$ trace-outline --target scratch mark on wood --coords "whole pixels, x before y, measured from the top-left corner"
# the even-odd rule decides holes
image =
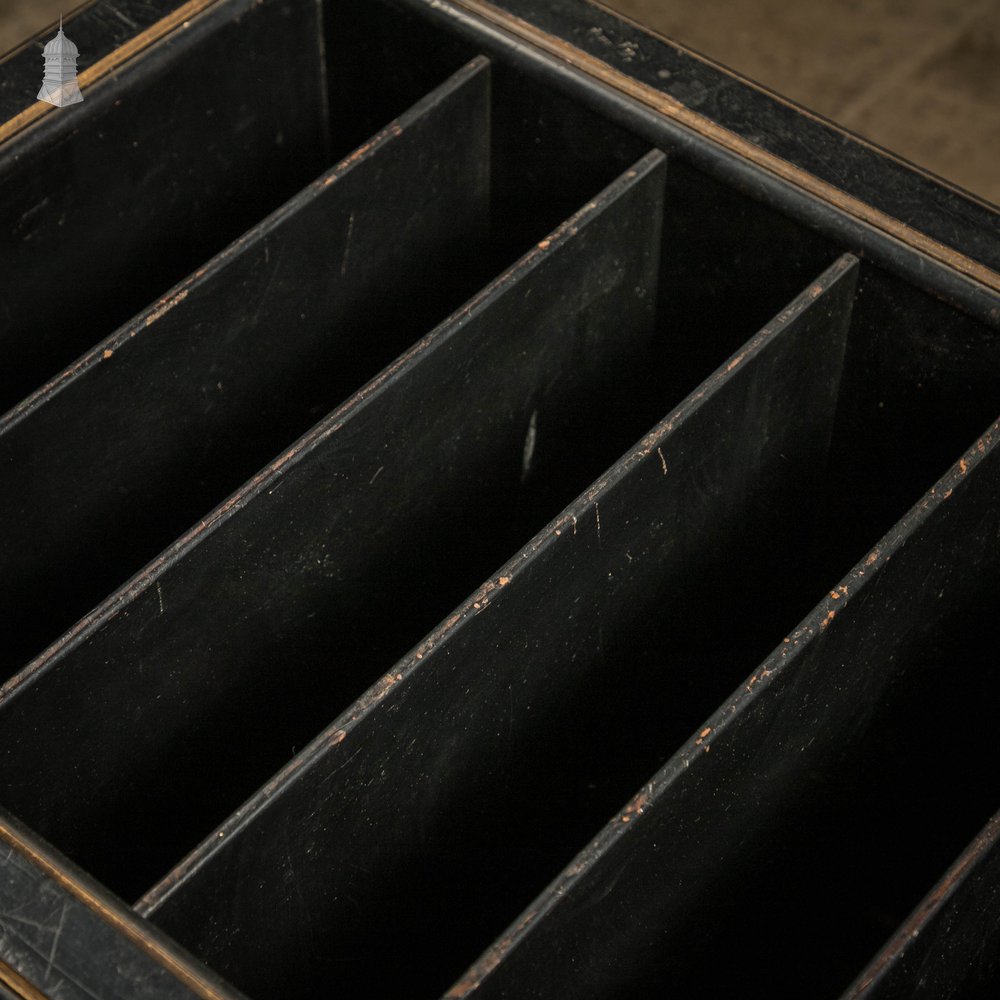
[[[16,911],[16,909],[5,914],[5,920],[32,927],[41,932],[46,933],[51,929],[51,925],[42,923],[20,915]]]
[[[111,5],[108,9],[120,20],[134,30],[138,30],[139,26],[137,23],[115,7]]]
[[[349,217],[340,272],[341,277],[345,277],[347,268],[351,242],[355,215],[354,211],[352,210]]]
[[[60,916],[48,957],[44,978],[48,980],[51,973],[57,950],[64,925],[67,911],[69,906],[68,901],[64,901],[62,905]]]
[[[522,459],[521,482],[524,483],[529,475],[537,437],[537,420],[538,412],[536,408],[531,413],[523,447]]]
[[[327,781],[333,778],[334,775],[345,768],[365,749],[364,746],[359,746],[354,752],[332,770],[326,778]]]
[[[21,215],[18,225],[19,226],[23,225],[27,220],[45,207],[50,201],[50,197],[46,196],[37,204]]]

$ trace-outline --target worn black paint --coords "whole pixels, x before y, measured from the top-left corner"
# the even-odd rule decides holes
[[[462,970],[458,954],[473,955],[545,884],[549,872],[591,834],[682,735],[687,713],[717,699],[719,680],[682,678],[699,660],[699,650],[676,648],[700,613],[690,585],[737,589],[717,557],[738,547],[748,561],[760,552],[746,537],[764,538],[796,515],[817,487],[829,441],[853,291],[854,263],[845,258],[799,299],[569,507],[427,641],[395,667],[380,701],[370,693],[335,721],[282,782],[257,799],[238,828],[206,842],[197,863],[177,874],[145,907],[158,923],[252,994],[263,995],[281,986],[289,997],[308,997],[353,954],[366,961],[343,972],[357,989],[363,979],[381,995],[442,991]],[[266,861],[277,830],[297,828],[309,850],[292,852],[276,865]],[[287,908],[288,921],[268,952],[249,948],[276,907]],[[330,945],[312,956],[296,921],[307,916]],[[400,942],[401,961],[373,969],[374,955],[386,938]],[[396,894],[415,903],[397,910],[384,904]],[[640,653],[665,629],[652,658]],[[702,446],[708,432],[717,435],[718,447]],[[248,893],[232,877],[246,872]],[[287,872],[302,882],[289,893]]]
[[[4,814],[0,816],[0,959],[49,1000],[239,1000],[242,996],[199,963],[33,834]],[[55,866],[68,881],[56,881],[45,868]],[[12,996],[0,986],[0,997]]]
[[[55,645],[15,678],[0,707],[0,781],[7,806],[123,895],[137,895],[425,634],[457,602],[609,462],[644,427],[629,410],[628,389],[651,341],[664,156],[654,152],[594,200],[373,382],[341,406],[94,613],[65,644]],[[535,410],[541,440],[528,477],[524,476],[525,439]],[[584,443],[590,454],[569,460],[568,450]],[[106,726],[112,696],[119,722]],[[58,719],[51,711],[54,699],[67,709]]]
[[[661,37],[652,37],[639,26],[627,23],[603,6],[580,0],[495,0],[498,6],[567,41],[629,76],[667,95],[737,135],[828,182],[836,188],[882,210],[889,215],[1000,272],[1000,258],[995,207],[866,142],[833,124],[741,79],[712,62]],[[761,44],[766,44],[767,28],[761,25]]]
[[[995,815],[874,959],[845,994],[843,1000],[979,1000],[991,1000],[1000,988],[1000,815]]]
[[[329,161],[324,84],[315,6],[282,0],[239,0],[211,8],[207,15],[152,46],[143,57],[87,89],[84,102],[48,116],[6,144],[0,163],[0,352],[0,409],[12,406],[315,177]]]
[[[839,204],[819,199],[752,162],[705,139],[679,123],[648,108],[620,92],[502,32],[447,0],[427,5],[426,0],[388,0],[408,6],[415,3],[441,31],[437,45],[451,48],[451,32],[471,41],[500,62],[507,62],[610,119],[618,126],[643,137],[712,176],[745,197],[790,216],[800,224],[834,241],[840,248],[868,258],[912,284],[950,302],[993,329],[1000,328],[1000,311],[996,292],[967,275],[931,259],[927,255],[847,213]],[[989,246],[997,230],[990,211],[980,213],[981,203],[975,203],[977,219],[961,221],[948,209],[930,212],[934,217],[933,231],[940,232],[944,245],[968,245],[973,256],[977,246]],[[880,173],[878,151],[870,150],[862,155],[864,167],[887,191],[894,182],[891,173]],[[847,136],[839,134],[836,141],[850,148],[851,158],[860,154]],[[593,8],[580,4],[589,15]],[[909,218],[901,205],[899,215]],[[960,195],[966,207],[973,204]],[[736,132],[744,132],[733,122]]]
[[[954,665],[972,666],[967,654],[987,655],[983,632],[1000,574],[1000,514],[995,503],[1000,437],[995,424],[970,450],[700,727],[683,747],[505,934],[497,963],[485,955],[456,994],[477,983],[476,997],[634,996],[670,985],[688,993],[710,974],[723,991],[742,989],[772,996],[835,996],[983,821],[1000,792],[995,744],[988,719],[999,688],[995,671],[954,672]],[[975,798],[956,776],[970,758],[977,762]]]
[[[0,601],[17,623],[2,651],[9,676],[393,358],[449,313],[488,278],[480,262],[489,258],[489,84],[487,63],[482,58],[466,68],[179,285],[0,421],[0,518],[20,528],[0,538]]]
[[[624,996],[676,990],[831,996],[858,974],[852,996],[992,996],[998,877],[993,834],[959,854],[1000,800],[989,712],[998,695],[991,636],[997,609],[996,426],[977,438],[1000,410],[999,299],[992,291],[442,0],[224,1],[89,91],[84,106],[48,115],[0,148],[0,207],[11,233],[0,304],[10,404],[87,349],[91,360],[6,419],[0,445],[21,442],[6,482],[7,577],[44,581],[4,621],[11,669],[41,645],[186,527],[183,538],[16,677],[0,699],[0,798],[86,866],[148,912],[260,997],[347,991],[407,996],[449,986],[496,996]],[[235,309],[222,267],[132,341],[101,340],[322,171],[483,53],[491,58],[490,154],[479,119],[471,187],[490,177],[490,239],[468,242],[454,267],[424,260],[441,311],[497,274],[584,204],[583,214],[316,429],[213,512],[210,505],[432,325],[409,290],[399,303],[386,356],[364,349],[338,386],[273,350],[298,328],[291,300],[321,301],[304,249],[337,250],[313,232],[286,273],[259,232],[232,253],[248,298]],[[508,2],[504,6],[693,107],[708,118],[987,265],[998,259],[996,213],[588,4]],[[281,289],[262,356],[187,354],[189,327],[246,313]],[[110,19],[147,26],[173,5],[129,0],[81,12],[71,35],[97,57]],[[248,375],[229,415],[190,402],[214,365]],[[425,136],[412,153],[430,168],[466,172],[448,138]],[[841,261],[748,350],[745,340],[847,250],[863,259]],[[398,192],[418,245],[433,214],[404,180]],[[6,62],[0,104],[35,71],[37,50]],[[665,178],[657,157],[589,203],[651,143],[672,154]],[[485,72],[477,70],[443,105],[481,102]],[[89,303],[73,271],[114,283]],[[110,149],[127,174],[88,168]],[[218,833],[187,863],[179,858],[218,822]],[[267,407],[271,375],[290,409]],[[406,133],[330,187],[376,164]],[[177,170],[165,185],[154,173],[164,154]],[[96,932],[82,957],[108,955]],[[318,224],[318,192],[299,205]]]

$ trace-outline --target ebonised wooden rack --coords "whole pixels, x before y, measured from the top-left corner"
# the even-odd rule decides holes
[[[707,61],[582,0],[195,0],[85,4],[65,24],[81,51],[82,104],[62,110],[35,103],[42,36],[0,62],[0,605],[4,610],[0,742],[0,997],[24,1000],[373,997],[582,998],[697,996],[892,998],[995,997],[1000,986],[1000,674],[994,634],[1000,606],[1000,219],[996,210]]]

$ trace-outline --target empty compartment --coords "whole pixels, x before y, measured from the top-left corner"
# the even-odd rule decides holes
[[[0,410],[11,407],[158,297],[479,54],[479,48],[439,31],[408,32],[409,17],[398,11],[389,15],[394,40],[376,60],[345,82],[343,67],[354,66],[355,33],[327,23],[338,7],[309,0],[224,0],[202,10],[113,73],[86,87],[84,103],[49,114],[0,145],[0,230],[10,235],[0,248],[0,270],[6,279],[0,302],[0,342],[7,360],[0,381]],[[503,110],[494,128],[491,172],[499,179],[491,198],[497,224],[491,248],[475,252],[497,273],[641,155],[647,144],[591,111],[537,84],[528,85],[505,70],[499,86]],[[565,135],[579,140],[558,146]]]
[[[50,113],[0,148],[0,271],[3,275],[0,342],[5,360],[0,385],[0,408],[4,411],[130,317],[322,171],[331,161],[319,8],[315,4],[290,0],[232,0],[211,7],[84,91],[84,103]]]
[[[275,460],[7,685],[0,714],[3,804],[126,898],[137,896],[371,683],[642,431],[631,405],[652,338],[665,157],[653,151],[438,328]],[[571,463],[558,441],[586,446]]]
[[[148,896],[139,907],[251,995],[266,995],[280,981],[288,997],[306,996],[345,962],[344,977],[363,973],[381,996],[440,993],[461,971],[464,956],[475,956],[572,853],[582,830],[593,830],[633,786],[635,769],[642,773],[659,733],[684,719],[634,725],[657,694],[652,678],[605,661],[623,649],[641,617],[675,607],[678,622],[689,621],[684,591],[707,580],[714,563],[740,557],[743,532],[755,536],[794,511],[814,487],[828,448],[857,262],[845,257],[787,309],[414,651],[253,801]],[[320,950],[304,947],[303,927],[290,917],[264,953],[258,939],[265,908],[283,904],[288,870],[311,872],[302,882],[301,910],[330,943]],[[386,937],[405,942],[405,959],[373,969],[375,950]],[[297,831],[284,848],[288,861],[274,863],[276,830]]]
[[[489,66],[481,56],[383,130],[64,372],[59,378],[0,420],[0,517],[17,529],[0,536],[0,600],[11,618],[3,653],[9,676],[358,387],[454,309],[488,278],[482,259],[489,256]]]
[[[838,997],[1000,802],[1000,756],[990,723],[1000,695],[990,624],[998,610],[1000,510],[1000,426],[994,424],[946,475],[696,731],[690,740],[452,988],[451,997],[638,997],[665,990],[693,992],[710,977],[720,990],[782,997]],[[955,962],[946,979],[933,977],[934,959],[921,966],[930,983],[966,983],[972,994],[996,972],[995,957],[984,944],[994,939],[995,916],[978,911],[962,928],[955,918],[942,923],[938,967]],[[982,901],[996,902],[995,862],[987,856],[980,872],[961,871]],[[934,929],[904,924],[906,945],[923,954],[923,929],[933,956]],[[897,996],[921,995],[914,979]]]
[[[350,149],[402,107],[435,84],[434,66],[463,63],[482,50],[492,62],[494,143],[497,150],[515,149],[516,156],[495,156],[491,177],[498,224],[494,237],[511,255],[523,252],[515,233],[534,224],[551,230],[606,181],[609,158],[623,171],[638,155],[635,134],[623,129],[611,132],[602,117],[586,111],[584,87],[567,96],[552,69],[518,58],[517,46],[488,32],[446,30],[430,5],[415,0],[339,0],[324,7],[330,105],[344,110],[331,125],[338,146]],[[672,158],[666,181],[661,273],[657,291],[662,365],[656,372],[665,406],[648,414],[648,428],[759,329],[839,255],[840,249],[806,226],[692,167],[679,157]]]
[[[871,503],[824,521],[844,474],[827,449],[852,431],[837,422],[859,398],[855,365],[864,352],[847,346],[852,396],[840,393],[838,341],[868,342],[867,314],[850,316],[853,265],[845,258],[775,321],[784,334],[767,353],[756,339],[600,480],[266,787],[142,902],[142,910],[251,994],[265,995],[280,981],[289,995],[309,996],[327,976],[363,976],[385,996],[447,988],[441,979],[458,952],[483,947],[598,830],[629,793],[656,770],[814,602],[865,549],[851,551],[856,533],[876,539],[896,514]],[[279,939],[268,914],[287,904],[326,930],[324,950],[310,946],[293,920]],[[566,968],[544,982],[559,983],[590,960],[556,934],[541,951],[566,953]],[[694,816],[675,804],[670,814],[695,827],[698,844],[719,845]],[[392,967],[376,964],[376,953],[386,938],[406,949]],[[655,953],[624,907],[611,921]],[[589,946],[616,969],[620,950],[595,939]],[[866,471],[897,497],[891,467]],[[539,955],[509,995],[530,991]],[[913,322],[927,301],[912,291],[907,318]],[[596,894],[587,898],[597,926],[605,926]],[[703,741],[696,752],[715,761],[715,747]],[[914,448],[895,461],[918,463],[922,453]],[[631,863],[618,854],[612,879]],[[949,430],[956,437],[964,431],[964,413]],[[283,829],[296,837],[275,848]],[[946,332],[962,330],[961,316]]]
[[[986,636],[998,589],[997,424],[896,525],[892,524],[1000,408],[995,274],[862,220],[868,213],[789,184],[573,66],[573,52],[499,29],[480,7],[423,0],[224,0],[190,5],[191,21],[88,90],[86,105],[47,116],[0,148],[0,189],[8,232],[0,410],[50,380],[0,422],[0,466],[8,473],[0,598],[14,621],[3,679],[113,586],[119,588],[0,689],[0,799],[64,847],[152,918],[258,997],[353,993],[578,997],[733,991],[832,997],[871,958],[846,996],[996,992],[995,920],[977,936],[974,913],[996,903],[995,819],[901,926],[899,922],[998,802],[988,711],[997,697]],[[363,166],[394,194],[425,193],[417,175],[384,176],[378,154],[407,142],[406,130],[367,139],[410,107],[484,109],[483,51],[496,59],[492,110],[465,134],[442,123],[425,166],[459,180],[412,229],[363,245],[357,207],[326,228],[314,214],[329,175],[167,295],[164,290],[350,150],[347,184]],[[17,846],[8,838],[5,952],[48,981],[75,938],[51,886],[81,875],[39,846],[49,877],[32,893]],[[600,59],[606,42],[634,81],[654,79],[653,49],[619,45],[583,15],[577,28]],[[290,441],[534,242],[534,250],[291,446]],[[95,887],[84,919],[114,918],[132,942],[172,944]],[[352,313],[363,349],[333,356],[313,309]],[[198,355],[197,328],[212,314],[234,320],[213,356]],[[934,230],[974,256],[984,246],[968,215]],[[279,227],[308,205],[309,239],[274,243]],[[708,102],[717,125],[742,104],[729,83]],[[237,359],[236,332],[268,321],[272,333]],[[645,142],[673,150],[727,183],[679,161],[667,172]],[[126,584],[120,582],[184,528],[190,529]],[[171,5],[142,3],[143,27]],[[95,962],[108,963],[120,940],[99,944]],[[211,513],[212,503],[279,454]],[[834,247],[802,221],[848,241]],[[927,295],[870,263],[910,276]],[[431,218],[443,242],[422,244]],[[983,325],[944,303],[965,303]]]

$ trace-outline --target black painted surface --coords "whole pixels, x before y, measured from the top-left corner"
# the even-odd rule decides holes
[[[984,821],[1000,796],[1000,768],[988,718],[1000,692],[1000,679],[992,668],[988,605],[994,606],[1000,570],[1000,513],[995,504],[1000,436],[996,424],[737,689],[589,847],[584,850],[453,992],[486,997],[641,997],[668,987],[690,993],[710,975],[720,990],[787,997],[835,997]],[[970,759],[975,761],[975,796],[960,777]]]
[[[892,524],[1000,411],[1000,296],[443,1],[226,0],[87,93],[83,107],[49,115],[0,150],[0,210],[14,227],[0,303],[13,401],[85,349],[91,353],[64,385],[7,416],[0,444],[21,442],[5,483],[8,576],[49,581],[6,607],[7,650],[33,651],[185,527],[188,533],[19,674],[0,696],[0,804],[13,808],[110,885],[132,898],[170,870],[140,905],[259,996],[315,996],[333,989],[392,996],[444,989],[511,919],[515,921],[453,991],[516,996],[627,996],[672,990],[832,997],[873,955],[883,995],[990,995],[997,874],[992,846],[940,884],[942,906],[896,928],[996,808],[1000,790],[988,712],[998,696],[990,632],[999,578],[995,426],[901,522]],[[167,288],[482,52],[491,57],[489,239],[480,213],[412,214],[417,253],[386,258],[390,270],[427,267],[422,293],[384,278],[375,292],[398,342],[339,356],[335,377],[291,347],[305,314],[337,292],[321,284],[323,251],[340,273],[352,209],[329,242],[314,232],[285,254],[259,229],[162,312]],[[987,264],[998,259],[996,214],[589,5],[504,4],[763,146]],[[273,455],[415,338],[457,301],[538,242],[532,254],[277,459]],[[484,197],[483,131],[467,166],[444,133],[413,150],[421,168],[452,170]],[[214,314],[232,332],[254,313],[272,327],[258,356],[208,337],[213,360],[190,351]],[[421,245],[429,219],[476,231],[443,269]],[[408,133],[363,156],[326,194],[368,170],[403,198],[415,194],[380,166]],[[165,5],[135,0],[79,15],[98,34],[109,16],[151,23]],[[746,339],[847,250],[863,259],[830,271],[762,341]],[[653,144],[672,154],[666,177],[655,158],[593,200]],[[633,443],[707,376],[709,381],[634,451]],[[301,215],[318,224],[324,189],[311,188]],[[269,459],[271,463],[209,515],[210,504]],[[248,378],[226,401],[218,371]],[[482,73],[452,98],[478,103]],[[8,196],[21,169],[35,200]],[[99,339],[153,301],[114,341]],[[510,557],[569,502],[563,517]],[[178,858],[222,822],[188,862]],[[530,901],[569,862],[555,888]]]
[[[523,251],[521,233],[533,232],[532,242],[543,238],[612,178],[629,167],[650,146],[639,137],[540,81],[529,79],[502,60],[492,64],[493,153],[491,167],[494,237],[501,251],[494,264],[498,272]],[[336,148],[350,149],[436,83],[439,74],[458,67],[484,50],[477,40],[464,39],[438,29],[417,11],[364,0],[345,0],[325,7],[325,47],[329,55],[330,106],[345,110],[330,123]]]
[[[586,838],[648,772],[651,762],[681,741],[692,704],[716,702],[708,675],[671,692],[667,676],[685,671],[684,632],[700,612],[694,591],[737,586],[723,568],[758,555],[746,537],[763,537],[804,506],[819,482],[829,439],[853,289],[853,263],[846,258],[686,401],[447,621],[445,626],[396,667],[389,683],[350,708],[275,786],[259,797],[236,828],[206,843],[201,856],[152,905],[155,920],[253,994],[265,995],[281,982],[288,996],[307,997],[352,954],[363,959],[349,983],[359,989],[362,978],[387,997],[444,990],[468,956],[487,943],[546,880],[546,874]],[[275,907],[289,907],[289,923],[269,954],[254,949]],[[269,858],[278,829],[299,829],[304,846],[276,865]],[[376,952],[386,938],[396,941],[401,961],[373,972]],[[306,920],[330,945],[305,947]],[[656,727],[635,725],[645,712],[659,716]],[[232,878],[237,870],[247,875],[244,892]],[[292,870],[303,896],[288,890]]]
[[[569,42],[635,79],[673,98],[713,122],[817,176],[838,188],[996,271],[1000,271],[1000,242],[997,238],[996,208],[967,192],[948,185],[830,123],[738,78],[664,39],[655,38],[595,4],[576,0],[494,0],[496,5]],[[762,44],[766,44],[766,25],[761,25]]]
[[[136,896],[415,643],[433,624],[641,432],[628,392],[650,343],[662,202],[663,155],[652,153],[522,260],[293,446],[100,608],[64,647],[57,644],[15,679],[0,708],[0,777],[5,805],[122,895]],[[545,447],[523,468],[533,412]],[[570,463],[564,450],[583,443],[589,454]]]
[[[30,833],[3,815],[0,819],[4,829],[0,839],[0,959],[36,991],[30,995],[48,1000],[241,1000],[241,995],[199,964],[159,932]],[[70,879],[73,888],[51,874],[43,865]],[[0,985],[0,996],[11,997]]]
[[[1000,991],[1000,815],[995,815],[895,934],[845,994],[843,1000],[954,1000],[989,1000]]]
[[[20,529],[0,537],[0,600],[15,622],[2,653],[10,675],[271,459],[488,280],[490,116],[488,63],[474,62],[175,288],[0,422],[0,518]]]
[[[673,119],[660,114],[610,86],[602,85],[586,74],[544,54],[447,0],[428,5],[424,0],[386,0],[391,5],[416,6],[438,30],[439,45],[452,45],[452,33],[474,43],[501,63],[506,63],[612,120],[625,131],[630,131],[724,184],[735,193],[796,220],[799,225],[831,239],[838,248],[869,259],[906,282],[948,302],[992,329],[1000,329],[1000,308],[997,293],[971,276],[943,264],[845,211],[839,203],[819,199],[743,157],[709,141]],[[987,209],[982,220],[968,225],[943,213],[942,222],[952,234],[950,245],[990,245],[996,234],[996,213]],[[877,179],[879,154],[875,153],[865,165]]]
[[[149,49],[143,57],[87,89],[84,102],[59,111],[4,145],[0,163],[0,271],[5,276],[0,296],[0,346],[5,360],[0,378],[0,409],[12,406],[315,177],[329,161],[325,92],[315,6],[286,0],[239,0],[219,6]]]

